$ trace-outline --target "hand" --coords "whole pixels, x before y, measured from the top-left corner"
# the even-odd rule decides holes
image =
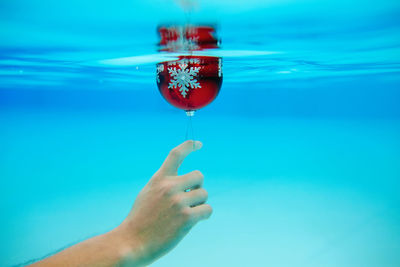
[[[207,199],[207,192],[202,188],[203,176],[198,170],[181,176],[177,176],[177,170],[186,156],[192,152],[201,148],[201,142],[187,141],[172,150],[163,164],[139,194],[130,213],[121,225],[111,231],[84,241],[65,249],[58,253],[32,265],[40,267],[55,266],[133,266],[137,267],[146,266],[172,249],[189,231],[198,221],[208,218],[212,212],[211,207],[205,203]]]
[[[202,147],[201,142],[195,141],[186,141],[172,150],[159,170],[158,170],[139,194],[130,213],[120,227],[130,238],[133,250],[132,255],[136,262],[140,261],[144,264],[148,264],[170,251],[190,230],[198,221],[206,219],[212,214],[212,207],[206,203],[208,192],[202,188],[203,180],[203,176],[200,171],[194,171],[178,177],[177,171],[186,156]]]

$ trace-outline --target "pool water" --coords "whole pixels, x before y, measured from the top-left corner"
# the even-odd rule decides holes
[[[203,148],[186,159],[179,173],[200,169],[205,176],[205,184],[214,213],[208,221],[199,223],[173,251],[151,266],[183,266],[342,266],[400,266],[400,50],[400,1],[249,0],[244,3],[225,1],[199,1],[189,17],[191,23],[216,24],[222,48],[203,52],[223,58],[223,84],[219,95],[213,103],[197,112],[193,119],[195,137],[203,142]],[[160,165],[170,149],[185,139],[187,118],[184,112],[169,105],[158,92],[155,76],[156,64],[167,56],[157,52],[157,26],[164,23],[184,23],[188,19],[178,2],[170,1],[31,1],[15,0],[0,2],[0,181],[1,219],[0,266],[11,266],[44,256],[66,246],[107,231],[118,225],[129,211],[137,194]]]

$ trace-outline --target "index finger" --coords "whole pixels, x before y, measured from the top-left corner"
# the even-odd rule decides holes
[[[177,172],[179,167],[183,161],[190,153],[200,149],[202,147],[202,143],[199,141],[188,140],[174,148],[170,152],[160,169],[160,171],[167,175],[177,175]]]

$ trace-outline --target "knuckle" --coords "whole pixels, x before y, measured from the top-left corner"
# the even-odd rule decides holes
[[[206,199],[207,201],[208,197],[208,193],[205,189],[203,192],[203,196],[205,200]]]
[[[213,213],[213,209],[212,206],[211,206],[207,204],[209,208],[209,214],[211,215]]]
[[[176,195],[172,197],[171,196],[171,201],[172,205],[176,207],[180,207],[182,204],[182,198],[180,196]]]
[[[173,187],[172,184],[173,183],[167,182],[164,181],[160,186],[161,188],[160,190],[163,195],[165,196],[169,196],[171,193]]]
[[[193,218],[192,212],[191,212],[190,208],[186,208],[182,210],[182,215],[185,221],[191,221]]]
[[[185,146],[190,146],[190,147],[194,145],[194,141],[192,140],[186,140],[184,143]]]
[[[206,200],[208,197],[208,193],[205,189],[201,188],[200,190],[199,188],[199,193],[201,198]]]
[[[207,218],[209,218],[214,211],[214,210],[209,204],[208,207],[208,214]]]
[[[198,179],[200,185],[201,183],[201,186],[204,182],[204,176],[200,176]]]
[[[206,219],[210,217],[213,212],[213,208],[208,204],[205,204],[206,209],[205,216]]]
[[[178,158],[180,157],[182,153],[178,148],[175,148],[170,151],[170,155],[173,157]]]
[[[192,180],[193,179],[199,183],[199,184],[203,184],[204,178],[204,176],[200,171],[196,170],[197,171],[193,171],[193,176]]]
[[[163,176],[160,170],[158,170],[152,177],[150,181],[152,182],[162,179]]]

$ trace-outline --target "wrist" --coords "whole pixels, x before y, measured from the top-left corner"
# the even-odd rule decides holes
[[[116,241],[119,253],[120,259],[120,266],[130,266],[139,267],[146,266],[144,263],[145,253],[143,248],[137,236],[133,235],[129,228],[122,224],[116,228],[109,233]]]

